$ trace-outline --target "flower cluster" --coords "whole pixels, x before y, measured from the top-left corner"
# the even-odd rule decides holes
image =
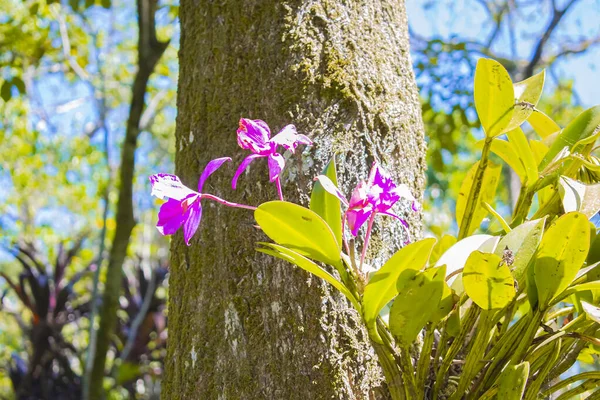
[[[202,192],[205,180],[226,162],[231,161],[231,157],[222,157],[209,162],[200,177],[197,192],[185,186],[177,176],[168,174],[155,174],[150,177],[152,188],[151,194],[159,198],[168,200],[159,208],[157,228],[162,235],[174,235],[182,226],[185,241],[188,246],[200,223],[202,212],[201,200],[205,199],[212,200],[227,206],[255,210],[253,206],[229,202],[216,196]],[[396,185],[389,174],[375,162],[367,180],[359,183],[353,191],[349,201],[327,176],[321,175],[316,177],[326,191],[337,197],[347,209],[343,216],[343,224],[347,225],[352,235],[356,237],[361,227],[367,223],[364,249],[366,248],[374,219],[377,214],[387,215],[398,219],[407,230],[408,226],[406,221],[389,210],[402,198],[412,201],[413,209],[417,210],[418,204],[406,185]],[[280,178],[281,173],[285,166],[285,160],[278,150],[279,146],[293,153],[300,144],[312,145],[312,141],[306,136],[298,133],[294,125],[287,125],[276,135],[272,137],[270,129],[264,121],[242,118],[237,129],[237,140],[240,147],[251,152],[241,163],[234,174],[231,184],[234,191],[241,175],[256,158],[267,158],[270,182],[274,183],[277,189],[279,199],[283,200]]]

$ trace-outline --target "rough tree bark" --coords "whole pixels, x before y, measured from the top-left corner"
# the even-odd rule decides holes
[[[180,75],[178,101],[176,172],[188,186],[194,187],[205,164],[212,158],[232,155],[236,166],[245,155],[237,146],[235,132],[240,116],[266,120],[275,132],[285,124],[294,122],[300,132],[309,135],[317,145],[291,158],[283,176],[285,198],[307,205],[313,178],[334,153],[338,153],[339,179],[346,194],[367,173],[373,160],[378,160],[392,172],[398,182],[407,183],[418,196],[424,187],[425,147],[417,90],[409,54],[406,11],[403,0],[379,0],[348,2],[340,0],[291,1],[267,0],[234,0],[215,2],[183,0],[180,9],[181,26]],[[360,399],[386,397],[379,366],[354,310],[325,284],[290,266],[254,252],[255,242],[266,239],[253,225],[253,215],[245,210],[228,209],[205,202],[202,224],[190,247],[186,247],[180,233],[173,238],[170,282],[169,339],[163,395],[167,399]],[[229,190],[233,168],[221,170],[210,178],[205,191],[254,205],[276,198],[275,188],[267,182],[266,162],[256,161],[238,183],[237,192]],[[376,234],[371,253],[378,262],[402,244],[402,231],[393,221],[378,219],[379,228],[385,226],[383,237]],[[409,217],[414,236],[420,231],[419,215]]]

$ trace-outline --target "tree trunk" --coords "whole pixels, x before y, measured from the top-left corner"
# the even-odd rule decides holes
[[[421,194],[424,185],[425,147],[419,100],[409,54],[406,11],[402,0],[345,2],[340,0],[291,1],[261,0],[202,2],[183,0],[180,8],[181,26],[180,75],[178,101],[176,172],[188,186],[194,187],[205,164],[212,158],[231,155],[236,167],[246,154],[237,145],[235,131],[240,117],[266,120],[275,132],[289,122],[313,139],[316,146],[290,157],[282,177],[286,199],[307,205],[313,178],[335,152],[338,156],[339,181],[345,194],[367,175],[372,162],[377,159],[393,174],[397,182],[408,184],[417,196]],[[255,242],[267,239],[254,226],[253,214],[244,210],[230,209],[204,201],[203,220],[190,248],[186,247],[180,233],[173,238],[170,282],[169,339],[163,395],[165,399],[362,399],[386,397],[382,374],[356,312],[326,284],[291,266],[255,252]],[[256,160],[232,192],[229,185],[235,167],[225,168],[211,177],[204,190],[232,200],[254,205],[277,198],[275,187],[267,182],[266,160]],[[371,247],[371,257],[377,264],[403,243],[402,229],[394,221],[380,217],[377,225],[385,228],[383,237],[375,233]],[[414,237],[420,232],[420,217],[406,210]]]

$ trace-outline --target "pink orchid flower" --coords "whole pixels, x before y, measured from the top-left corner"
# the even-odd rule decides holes
[[[327,176],[319,175],[314,179],[319,181],[325,190],[338,198],[347,208],[343,219],[347,224],[353,236],[357,236],[359,229],[368,222],[367,230],[361,258],[361,267],[363,262],[370,236],[374,219],[377,214],[381,214],[391,216],[399,220],[408,234],[408,222],[389,210],[402,198],[412,201],[412,210],[418,211],[418,203],[405,184],[396,185],[387,171],[380,167],[378,163],[374,162],[367,181],[362,181],[355,187],[349,202],[346,198]]]
[[[270,182],[275,182],[280,199],[283,199],[280,180],[280,174],[285,165],[285,161],[282,155],[277,152],[277,147],[281,146],[293,153],[299,144],[312,145],[312,141],[306,135],[298,134],[294,125],[287,125],[276,135],[272,139],[270,129],[264,121],[260,120],[253,120],[242,118],[239,123],[239,127],[237,131],[237,137],[238,143],[242,149],[249,150],[253,153],[245,158],[238,168],[232,180],[232,188],[235,189],[239,177],[255,159],[266,157],[268,162]]]
[[[226,162],[232,160],[228,156],[210,161],[206,166],[199,179],[197,192],[183,185],[179,178],[175,175],[161,173],[150,176],[150,180],[152,187],[151,194],[161,199],[167,198],[167,202],[163,203],[159,210],[157,228],[162,235],[173,235],[182,227],[186,245],[190,246],[190,240],[198,229],[201,219],[202,214],[201,199],[210,199],[231,207],[245,208],[254,210],[254,207],[228,202],[213,195],[202,193],[204,184],[208,177]]]

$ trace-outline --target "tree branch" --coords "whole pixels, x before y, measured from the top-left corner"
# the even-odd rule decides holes
[[[100,323],[89,391],[91,400],[101,400],[104,394],[103,382],[107,352],[116,326],[117,318],[116,312],[118,308],[121,285],[122,266],[125,260],[132,231],[136,224],[133,212],[133,182],[135,166],[135,154],[140,128],[140,122],[145,103],[144,99],[149,78],[162,55],[170,42],[161,42],[156,38],[155,15],[157,0],[137,0],[139,34],[138,39],[138,70],[134,79],[129,116],[127,123],[125,138],[122,144],[121,153],[120,184],[116,217],[116,227],[108,262],[105,288],[100,316]]]

